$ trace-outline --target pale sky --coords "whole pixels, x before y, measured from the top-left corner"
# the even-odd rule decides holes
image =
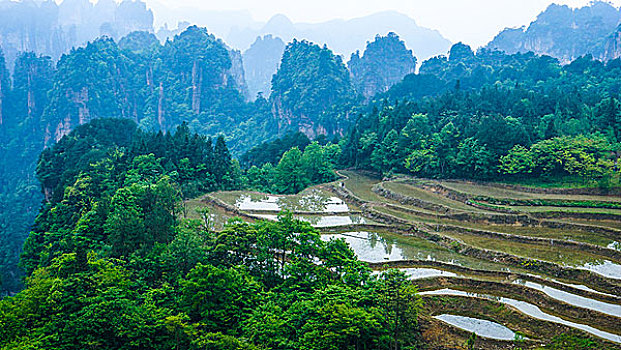
[[[493,38],[498,32],[506,27],[517,27],[528,24],[551,3],[566,4],[573,7],[580,7],[588,4],[590,0],[423,0],[146,0],[147,4],[157,2],[170,7],[194,7],[203,10],[249,10],[255,20],[265,22],[274,15],[280,13],[285,14],[294,22],[321,22],[338,18],[349,19],[359,17],[386,10],[395,10],[412,17],[419,25],[438,30],[446,37],[453,42],[463,41],[475,47],[483,45]],[[621,6],[621,0],[613,0],[609,2],[617,7]]]

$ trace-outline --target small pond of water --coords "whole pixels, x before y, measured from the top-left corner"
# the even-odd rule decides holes
[[[484,298],[498,301],[498,302],[512,306],[521,312],[529,316],[534,318],[564,325],[581,330],[594,335],[617,343],[621,343],[621,335],[614,334],[594,328],[588,325],[572,322],[544,312],[538,307],[532,304],[526,302],[504,297],[497,297],[488,295],[472,293],[451,289],[438,289],[440,290],[429,291],[419,293],[422,295],[436,295],[459,296]]]
[[[343,200],[337,197],[327,195],[320,191],[312,191],[308,193],[295,196],[280,196],[253,194],[243,194],[238,197],[234,204],[241,210],[250,211],[271,211],[278,212],[284,210],[289,210],[293,212],[341,213],[345,213],[350,211],[349,207]]]
[[[473,332],[482,337],[500,340],[516,340],[516,333],[504,326],[500,324],[486,320],[462,316],[443,314],[442,315],[434,316],[434,318],[438,319],[455,327],[465,330],[469,332]]]

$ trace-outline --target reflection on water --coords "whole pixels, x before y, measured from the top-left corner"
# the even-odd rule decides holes
[[[408,279],[413,280],[436,277],[457,277],[458,275],[452,272],[431,268],[400,268],[399,270],[404,272],[408,278]],[[372,272],[372,274],[377,275],[383,272],[377,270]]]
[[[621,279],[621,265],[612,262],[607,260],[604,260],[600,262],[590,262],[585,264],[581,266],[576,266],[576,268],[588,270],[604,276],[610,278],[617,279]]]
[[[348,216],[300,216],[299,218],[304,221],[310,222],[312,226],[317,227],[330,227],[345,226],[357,224],[365,224],[366,222],[365,218],[359,215],[352,215]]]
[[[277,212],[283,210],[289,210],[295,212],[339,213],[345,213],[350,211],[349,207],[342,199],[333,196],[329,196],[319,190],[314,190],[307,193],[295,196],[280,196],[253,194],[241,194],[234,204],[241,210],[252,211],[272,211]]]
[[[567,283],[558,281],[559,280],[549,279],[552,281],[556,283],[564,285],[578,289],[590,292],[613,297],[617,297],[617,296],[595,290],[584,285]],[[543,277],[535,275],[534,276],[536,277],[543,278]]]
[[[248,195],[242,195],[236,200],[236,205],[239,209],[243,210],[262,211],[280,211],[281,209],[280,205],[278,204],[279,198],[275,196],[265,196],[260,199],[254,198]]]
[[[399,270],[403,271],[411,279],[418,279],[436,277],[457,277],[458,275],[452,272],[442,270],[429,268],[404,268]]]
[[[614,316],[621,317],[621,305],[611,304],[573,294],[551,287],[529,281],[517,280],[513,284],[518,284],[541,291],[552,298],[580,307],[597,311]]]
[[[433,317],[451,325],[469,332],[473,332],[482,337],[500,340],[516,340],[516,333],[501,324],[485,320],[462,316],[444,314]]]
[[[395,261],[411,260],[434,261],[480,269],[486,269],[496,271],[509,271],[505,265],[490,262],[463,255],[446,249],[432,242],[416,237],[385,233],[361,232],[346,232],[338,234],[328,234],[322,235],[322,239],[326,240],[333,239],[342,239],[346,241],[360,260],[373,263]]]
[[[438,295],[457,296],[476,297],[494,300],[504,304],[510,305],[528,316],[538,319],[565,325],[574,328],[579,329],[594,335],[617,343],[621,343],[621,336],[600,330],[590,326],[565,320],[559,317],[545,313],[535,305],[525,302],[509,298],[501,297],[496,297],[488,295],[467,292],[451,289],[438,289],[440,290],[429,291],[419,293],[422,295]]]
[[[365,224],[366,222],[365,218],[359,215],[341,216],[310,216],[296,215],[295,218],[304,221],[309,222],[313,226],[318,228],[333,227],[345,226],[357,224]],[[278,215],[266,214],[259,214],[254,216],[264,219],[275,221],[278,219]]]
[[[332,234],[322,235],[322,239],[326,240],[335,239],[344,239],[352,249],[358,258],[363,261],[370,262],[399,261],[408,259],[404,254],[403,249],[395,242],[390,242],[385,239],[380,234],[365,232],[347,232],[349,233],[337,234]]]

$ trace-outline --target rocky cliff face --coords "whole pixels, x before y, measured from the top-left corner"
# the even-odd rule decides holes
[[[362,56],[357,52],[352,55],[350,60],[348,66],[352,74],[353,82],[357,92],[362,94],[367,99],[378,93],[385,92],[394,84],[402,80],[404,76],[415,72],[416,64],[416,59],[413,55],[412,51],[407,49],[404,42],[400,40],[396,34],[391,32],[386,36],[376,36],[374,42],[369,42]]]
[[[43,114],[42,120],[48,133],[45,137],[49,140],[59,140],[77,126],[87,123],[93,119],[105,117],[130,118],[136,120],[140,118],[143,108],[136,103],[144,105],[146,97],[144,93],[148,86],[147,81],[146,66],[138,64],[130,59],[116,44],[112,39],[106,38],[89,43],[85,48],[80,48],[65,56],[60,60],[54,80],[53,89],[49,92],[50,100]]]
[[[11,113],[15,119],[13,122],[14,126],[21,124],[24,131],[32,134],[32,136],[38,136],[43,128],[41,118],[44,110],[48,103],[48,91],[52,88],[55,69],[51,58],[46,56],[38,56],[32,53],[23,53],[16,59],[11,96],[12,105]]]
[[[608,60],[617,58],[621,58],[621,25],[601,44],[600,49],[596,51],[595,57],[604,60]]]
[[[614,50],[602,42],[609,40],[621,20],[621,14],[619,10],[608,3],[600,1],[596,1],[589,6],[577,9],[572,9],[567,6],[551,5],[543,12],[528,27],[513,29],[506,29],[500,33],[488,44],[487,48],[500,50],[511,54],[519,52],[527,52],[531,51],[537,54],[555,57],[564,62],[569,62],[578,57],[588,54],[607,60],[619,57]]]
[[[101,35],[106,35],[117,39],[135,30],[153,31],[153,14],[146,6],[144,2],[126,0],[118,4],[112,0],[101,0],[94,5],[88,0],[64,0],[59,6],[53,0],[37,1],[16,1],[0,0],[0,45],[5,51],[9,68],[13,67],[14,62],[20,52],[30,51],[57,59],[73,47],[83,45]]]
[[[271,83],[273,75],[277,72],[285,47],[284,42],[279,38],[268,35],[257,38],[250,48],[243,53],[243,61],[245,76],[248,87],[250,98],[254,99],[259,93],[266,98],[269,97],[271,90]]]
[[[208,33],[206,29],[192,26],[162,46],[153,35],[143,31],[133,33],[123,38],[118,46],[111,37],[98,39],[83,47],[73,50],[59,61],[52,88],[49,94],[50,99],[42,119],[46,133],[45,137],[48,142],[57,141],[77,126],[98,118],[128,118],[134,120],[146,129],[169,130],[184,122],[193,122],[196,127],[203,125],[217,125],[221,119],[234,124],[233,114],[241,111],[247,95],[245,84],[241,53],[230,49],[220,40]]]
[[[250,97],[248,87],[246,82],[245,75],[242,53],[239,51],[230,49],[229,54],[231,62],[231,67],[228,71],[228,75],[232,80],[237,88],[243,95],[247,101]]]
[[[343,123],[347,123],[347,118],[334,109],[334,105],[345,106],[354,99],[355,93],[350,78],[350,74],[339,56],[334,55],[327,47],[321,47],[307,41],[299,41],[295,40],[286,47],[279,69],[272,81],[272,92],[270,98],[274,116],[278,122],[280,131],[294,130],[300,131],[313,138],[320,134],[335,134],[343,128]]]

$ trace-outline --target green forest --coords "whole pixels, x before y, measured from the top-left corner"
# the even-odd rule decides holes
[[[221,232],[213,232],[203,221],[186,219],[182,198],[197,191],[240,187],[240,175],[222,138],[215,141],[189,132],[185,125],[168,134],[143,132],[130,120],[100,119],[79,127],[41,155],[37,168],[37,174],[47,199],[24,246],[21,264],[28,276],[25,290],[0,302],[0,342],[4,349],[82,349],[86,348],[135,349],[248,349],[335,348],[380,349],[409,348],[417,343],[417,314],[422,301],[403,273],[391,272],[372,278],[369,268],[359,261],[342,240],[321,241],[317,230],[285,213],[278,222],[244,223],[240,221],[232,222]],[[301,157],[313,155],[322,149],[316,144],[310,144]],[[276,169],[290,157],[288,151]]]
[[[221,231],[212,229],[209,208],[188,208],[188,201],[216,191],[245,191],[289,195],[341,179],[337,169],[356,169],[380,179],[400,175],[429,179],[457,179],[545,187],[589,188],[610,194],[620,188],[621,124],[621,58],[604,62],[587,55],[565,65],[548,55],[512,54],[455,44],[447,55],[425,60],[414,74],[417,60],[395,33],[376,37],[362,54],[356,52],[348,63],[329,49],[305,40],[289,42],[271,82],[271,96],[252,99],[244,82],[241,55],[205,29],[193,26],[162,44],[151,34],[137,31],[117,42],[103,37],[63,55],[59,61],[32,53],[21,53],[11,74],[0,51],[0,297],[0,349],[425,349],[418,317],[425,306],[415,284],[399,269],[374,273],[342,239],[321,240],[321,231],[287,211],[279,212],[277,221],[231,219]],[[561,349],[566,338],[558,338],[548,348]],[[574,344],[566,348],[591,349],[594,343],[584,347]]]

